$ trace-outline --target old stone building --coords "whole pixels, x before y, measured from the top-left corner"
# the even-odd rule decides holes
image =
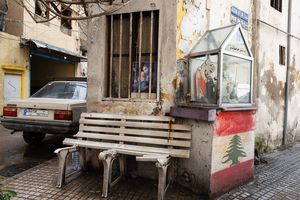
[[[255,9],[256,14],[254,19],[255,23],[254,32],[256,33],[253,39],[253,47],[255,55],[255,65],[257,77],[256,80],[256,103],[257,107],[256,122],[256,132],[257,142],[268,149],[277,147],[283,144],[292,143],[300,136],[298,123],[300,115],[298,110],[299,86],[299,70],[297,66],[300,60],[299,49],[299,42],[300,30],[297,25],[299,22],[299,2],[294,0],[288,1],[270,1],[257,1]]]
[[[32,94],[48,82],[54,78],[61,77],[72,77],[81,75],[81,60],[86,61],[85,57],[81,55],[82,53],[82,41],[86,39],[83,34],[78,22],[74,21],[64,21],[56,18],[49,22],[36,24],[30,15],[38,19],[49,19],[50,16],[48,12],[34,1],[26,1],[26,6],[31,9],[27,10],[17,1],[10,0],[0,2],[0,49],[0,92],[3,97],[0,101],[0,109],[4,100],[18,99],[27,97]],[[76,15],[75,11],[70,9],[70,14]]]
[[[88,57],[89,61],[88,84],[88,112],[113,113],[135,115],[173,115],[178,121],[193,125],[191,157],[187,159],[181,159],[176,162],[176,181],[199,193],[206,193],[215,196],[253,178],[253,160],[255,139],[258,147],[262,151],[295,141],[297,135],[299,114],[297,107],[297,101],[299,94],[299,74],[297,69],[299,46],[299,15],[297,11],[299,3],[294,0],[286,1],[275,0],[265,1],[260,0],[252,1],[229,0],[225,1],[201,0],[131,0],[126,6],[111,15],[93,19],[89,23]],[[152,176],[144,172],[144,167],[138,167],[139,175]]]

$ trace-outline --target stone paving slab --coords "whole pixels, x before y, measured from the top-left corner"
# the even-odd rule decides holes
[[[67,184],[62,188],[55,188],[55,180],[57,175],[58,165],[57,159],[53,159],[40,165],[2,182],[2,188],[8,189],[16,192],[18,196],[12,199],[17,200],[23,199],[38,200],[77,200],[81,199],[88,200],[99,200],[103,199],[110,200],[157,200],[157,181],[139,178],[133,179],[127,179],[117,184],[112,190],[112,192],[109,198],[101,198],[101,189],[102,187],[100,174],[92,173],[89,174],[85,173],[74,179]],[[200,197],[177,185],[173,185],[168,191],[166,200],[198,200]]]
[[[57,159],[53,159],[40,165],[2,182],[2,188],[10,189],[17,192],[18,196],[13,199],[50,200],[60,200],[64,199],[67,200],[85,199],[89,200],[93,199],[120,200],[153,200],[157,199],[157,181],[139,178],[133,179],[127,179],[122,181],[113,188],[112,193],[109,198],[101,198],[101,179],[100,174],[84,174],[70,182],[64,187],[60,189],[55,187],[55,180],[58,168]],[[239,187],[224,195],[216,199],[219,200],[253,200],[257,199],[262,200],[300,200],[300,143],[296,143],[293,147],[280,151],[275,152],[265,156],[268,164],[260,165],[255,167],[255,177],[254,181]],[[175,185],[168,190],[167,197],[168,200],[195,200],[204,199],[175,184]]]
[[[255,176],[254,180],[248,184],[241,186],[222,196],[217,199],[220,200],[257,200],[255,199],[264,200],[300,200],[300,143],[296,143],[294,146],[289,148],[282,151],[278,151],[267,155],[265,158],[269,163],[260,165],[255,168]]]

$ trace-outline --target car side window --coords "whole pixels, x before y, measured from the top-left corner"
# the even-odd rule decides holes
[[[86,87],[79,85],[77,85],[75,89],[74,94],[72,99],[78,99],[82,100],[86,99]]]

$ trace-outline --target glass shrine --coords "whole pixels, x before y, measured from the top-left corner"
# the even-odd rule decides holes
[[[242,31],[240,24],[236,24],[216,29],[207,31],[191,50],[188,55],[189,65],[189,89],[191,97],[190,101],[192,104],[211,107],[244,107],[252,105],[253,71],[253,57]]]

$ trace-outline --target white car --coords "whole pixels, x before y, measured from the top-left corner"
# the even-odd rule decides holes
[[[78,131],[80,115],[82,112],[86,112],[86,103],[87,85],[86,81],[53,81],[46,85],[29,98],[22,100],[13,100],[5,102],[3,110],[3,117],[1,118],[1,122],[4,127],[10,129],[14,132],[19,131],[23,131],[23,139],[29,144],[39,144],[44,138],[46,133],[57,134],[74,134]]]

